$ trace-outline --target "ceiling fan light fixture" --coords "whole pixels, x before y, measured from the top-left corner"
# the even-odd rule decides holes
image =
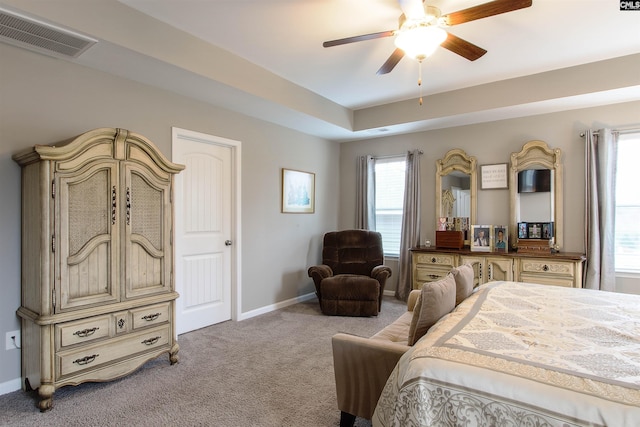
[[[395,45],[404,51],[406,55],[419,61],[423,60],[432,54],[447,38],[447,32],[441,28],[431,25],[419,25],[400,31],[395,40]]]

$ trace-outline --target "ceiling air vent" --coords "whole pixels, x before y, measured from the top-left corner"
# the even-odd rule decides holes
[[[67,30],[0,8],[0,41],[42,53],[67,58],[76,58],[91,46],[97,43],[95,39]]]

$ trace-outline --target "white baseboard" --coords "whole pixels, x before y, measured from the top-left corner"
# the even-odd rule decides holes
[[[16,378],[16,379],[0,383],[0,395],[1,395],[13,392],[21,389],[21,378]]]
[[[244,313],[239,316],[238,321],[246,320],[247,319],[263,314],[293,305],[302,302],[310,300],[316,297],[315,293],[309,293],[309,294],[298,296],[298,297],[283,301],[270,305],[266,306]]]

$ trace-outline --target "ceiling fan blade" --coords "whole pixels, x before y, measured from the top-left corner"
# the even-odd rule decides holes
[[[395,35],[395,31],[383,31],[380,32],[362,35],[333,40],[324,42],[323,45],[324,48],[340,45],[346,44],[368,40],[387,37]]]
[[[392,54],[385,62],[377,72],[376,74],[381,75],[391,72],[394,68],[404,56],[404,51],[398,48],[396,48]]]
[[[417,20],[423,18],[425,14],[423,3],[423,0],[398,0],[399,5],[403,12],[406,18],[410,20]]]
[[[455,12],[443,16],[447,25],[451,26],[504,13],[513,11],[529,7],[532,5],[532,0],[497,0]]]
[[[467,59],[471,61],[475,61],[482,56],[488,51],[475,45],[450,33],[449,32],[447,38],[441,45],[442,47]]]

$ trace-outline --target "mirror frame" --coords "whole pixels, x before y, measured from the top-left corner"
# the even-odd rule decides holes
[[[437,160],[436,165],[436,206],[435,210],[436,214],[436,230],[438,226],[438,220],[442,214],[442,177],[454,171],[458,171],[470,176],[470,225],[476,224],[477,204],[477,159],[473,156],[468,156],[464,150],[460,149],[453,149],[448,151],[442,159]],[[469,240],[467,239],[464,244],[468,244]]]
[[[553,205],[554,231],[554,243],[552,248],[557,251],[561,249],[563,245],[563,168],[561,160],[562,153],[559,148],[551,149],[546,142],[539,140],[533,140],[524,144],[523,148],[520,152],[511,154],[511,163],[509,180],[510,184],[510,229],[509,231],[512,248],[517,248],[517,225],[520,216],[518,186],[518,173],[523,170],[529,169],[533,166],[543,167],[554,171],[554,184],[553,188],[554,194]]]

